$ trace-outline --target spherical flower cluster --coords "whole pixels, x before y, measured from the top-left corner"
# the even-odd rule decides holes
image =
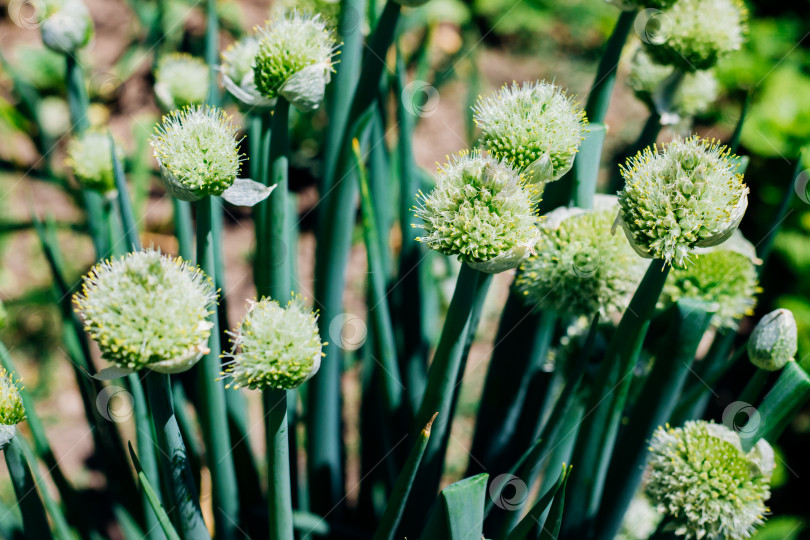
[[[660,63],[672,65],[686,71],[703,70],[714,66],[721,57],[740,48],[744,40],[746,28],[747,11],[741,0],[679,0],[659,15],[662,25],[662,39],[649,41],[646,45],[653,57]]]
[[[267,298],[251,304],[234,337],[234,352],[227,355],[230,359],[225,365],[223,377],[231,380],[226,387],[260,389],[270,388],[294,389],[310,378],[319,370],[322,355],[322,343],[318,333],[317,316],[295,296],[284,308],[275,301]]]
[[[276,100],[266,98],[260,93],[254,81],[255,58],[259,47],[259,41],[253,36],[246,36],[232,44],[223,52],[221,65],[223,85],[228,92],[236,98],[238,104],[243,107],[269,109],[274,104]]]
[[[435,188],[427,196],[420,192],[418,198],[421,204],[414,211],[423,223],[417,226],[425,230],[425,235],[417,239],[440,253],[457,256],[459,260],[481,271],[495,273],[516,267],[528,256],[537,240],[538,233],[535,212],[536,188],[526,184],[521,176],[506,163],[476,151],[457,154],[438,170]]]
[[[689,421],[681,428],[659,428],[651,439],[649,477],[645,492],[657,505],[658,509],[671,520],[668,529],[688,539],[708,539],[723,538],[737,540],[750,537],[756,526],[762,523],[768,510],[764,503],[770,496],[769,484],[774,466],[774,452],[764,438],[748,453],[743,451],[739,435],[725,426],[704,421]]]
[[[110,138],[108,134],[100,131],[87,131],[70,140],[67,146],[67,152],[66,163],[70,168],[76,179],[84,188],[94,190],[103,194],[114,192],[116,188],[113,166]],[[116,156],[121,160],[124,153],[122,148],[116,143]]]
[[[648,498],[639,492],[632,500],[622,522],[621,528],[615,540],[646,540],[652,536],[656,529],[661,519],[660,515],[650,502]]]
[[[705,111],[718,98],[719,84],[711,69],[685,73],[672,99],[671,107],[672,111],[683,118],[690,118]],[[627,81],[638,97],[650,107],[654,107],[654,94],[659,87],[674,71],[673,67],[656,63],[645,49],[638,48],[632,58],[629,75]]]
[[[570,169],[583,138],[587,123],[583,110],[558,87],[552,84],[537,82],[520,85],[505,86],[490,96],[480,97],[473,108],[475,124],[482,130],[482,141],[486,149],[496,158],[508,161],[512,166],[524,173],[530,182],[548,182],[559,179]]]
[[[792,312],[786,309],[777,309],[764,316],[756,325],[749,338],[747,350],[750,361],[758,368],[769,371],[776,371],[782,369],[788,362],[793,360],[797,352],[798,342],[797,325]]]
[[[757,294],[761,292],[756,265],[761,262],[735,247],[739,241],[751,245],[739,234],[737,239],[728,241],[720,246],[698,250],[697,255],[687,268],[674,268],[668,277],[661,298],[663,306],[673,303],[682,298],[691,298],[703,301],[715,310],[712,320],[712,325],[718,328],[735,329],[740,319],[753,313]]]
[[[522,263],[514,284],[530,305],[575,315],[591,315],[598,312],[602,318],[624,310],[643,275],[646,264],[645,260],[638,257],[623,237],[611,235],[610,230],[617,211],[616,197],[597,196],[596,209],[588,211],[564,207],[551,212],[539,223],[540,236],[535,247],[535,253]]]
[[[200,269],[180,259],[162,255],[159,251],[148,249],[97,264],[83,279],[82,293],[73,297],[85,330],[98,345],[104,359],[121,368],[135,370],[146,368],[163,373],[176,373],[188,370],[209,350],[207,345],[212,325],[207,319],[218,296],[211,282]]]
[[[169,111],[192,105],[200,105],[206,101],[210,85],[210,78],[209,67],[203,60],[186,53],[172,53],[160,57],[155,73],[155,83],[154,88],[157,99],[163,109]]]
[[[254,82],[260,93],[270,100],[281,96],[287,99],[298,108],[305,111],[311,111],[319,106],[324,97],[325,88],[330,80],[333,69],[332,58],[336,45],[333,35],[319,15],[310,16],[294,11],[269,21],[256,31],[259,42],[254,65]]]
[[[15,425],[21,422],[25,419],[25,412],[19,388],[8,372],[4,368],[0,368],[0,449],[4,448],[11,440],[15,436],[16,430]]]
[[[695,136],[687,139],[676,138],[659,152],[658,147],[647,148],[628,161],[621,171],[626,187],[619,193],[620,209],[617,224],[621,225],[632,246],[642,257],[662,259],[674,267],[684,267],[696,247],[706,247],[716,245],[728,239],[737,228],[747,207],[747,188],[728,149],[712,140],[701,139]]]
[[[57,52],[69,54],[87,45],[92,38],[94,33],[93,22],[85,5],[81,0],[43,0],[37,9],[44,8],[44,17],[40,27],[43,43],[49,48]]]
[[[179,111],[175,110],[163,117],[162,122],[156,129],[151,141],[155,157],[159,163],[164,184],[170,193],[181,200],[193,201],[208,195],[220,195],[235,182],[240,169],[240,163],[243,159],[239,152],[239,142],[236,138],[237,127],[232,124],[230,116],[221,108],[192,106]]]

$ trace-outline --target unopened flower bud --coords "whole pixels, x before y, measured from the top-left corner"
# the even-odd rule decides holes
[[[83,187],[104,194],[115,192],[116,188],[113,166],[111,147],[109,134],[101,131],[87,131],[70,140],[67,146],[67,154],[66,163],[70,168],[79,184]],[[123,148],[116,142],[116,155],[119,160],[123,159],[124,153]]]
[[[94,33],[93,22],[87,9],[81,0],[43,0],[45,15],[40,28],[43,42],[48,48],[61,53],[70,54],[88,44]]]
[[[796,356],[798,344],[797,326],[792,311],[785,309],[777,309],[764,316],[756,325],[749,338],[747,348],[750,361],[758,368],[769,371],[778,371]]]

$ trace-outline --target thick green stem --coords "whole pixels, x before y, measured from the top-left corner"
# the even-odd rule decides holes
[[[208,345],[209,351],[200,362],[198,370],[203,433],[212,480],[213,502],[217,537],[229,540],[236,537],[239,512],[239,500],[229,434],[223,384],[218,379],[221,372],[220,355],[221,351],[219,322],[216,309],[209,319],[213,323]],[[197,263],[212,280],[216,283],[216,271],[214,255],[214,246],[213,216],[215,202],[210,195],[197,202]]]
[[[784,367],[778,379],[771,390],[765,397],[757,409],[757,414],[750,416],[745,426],[739,431],[741,435],[743,450],[747,452],[761,439],[765,439],[773,445],[787,426],[810,398],[810,376],[797,362],[791,361]]]
[[[475,331],[472,322],[475,313],[480,312],[492,275],[481,273],[462,263],[439,343],[428,373],[428,381],[417,418],[419,433],[437,411],[439,416],[432,426],[432,435],[423,459],[423,466],[416,478],[415,497],[411,500],[409,515],[423,519],[438,490],[443,464],[444,447],[451,426],[458,385],[462,375],[460,371],[468,350],[468,343]]]
[[[650,264],[643,279],[623,316],[609,345],[596,380],[587,410],[589,411],[581,430],[573,458],[574,469],[569,509],[566,516],[565,533],[571,537],[584,537],[592,525],[601,499],[605,477],[632,378],[632,372],[670,267],[662,260],[655,259]]]
[[[362,154],[360,150],[359,142],[355,139],[353,146],[358,167],[364,235],[366,245],[372,306],[370,310],[374,331],[376,351],[379,356],[378,361],[383,369],[380,375],[383,382],[386,405],[389,415],[396,416],[401,403],[403,387],[399,377],[395,342],[387,296],[385,263],[380,241],[375,207]],[[394,419],[389,416],[389,421]]]
[[[25,458],[21,443],[17,439],[18,433],[8,444],[3,451],[8,470],[22,516],[24,530],[26,538],[47,540],[53,538],[48,525],[48,520],[28,463]]]
[[[603,499],[598,520],[597,540],[612,540],[618,532],[624,515],[641,482],[648,456],[648,441],[657,427],[667,422],[674,410],[701,340],[711,321],[713,312],[707,311],[707,307],[699,302],[687,299],[679,301],[672,309],[668,332],[656,356],[653,368],[636,403],[636,407],[615,450],[606,482],[606,492],[611,495]]]
[[[622,11],[607,43],[598,67],[594,83],[590,91],[586,105],[586,113],[590,122],[599,123],[604,122],[615,82],[617,69],[621,53],[636,16],[636,11]]]
[[[182,438],[174,413],[169,384],[169,375],[148,371],[145,378],[151,413],[158,445],[161,451],[159,455],[163,475],[170,487],[171,507],[170,511],[177,526],[185,540],[211,539],[202,516],[198,495]]]
[[[556,323],[556,316],[549,312],[535,312],[532,306],[525,306],[524,298],[513,291],[509,295],[501,317],[481,399],[471,451],[476,458],[469,463],[467,476],[486,471],[497,476],[517,458],[523,442],[528,445],[534,438],[533,433],[520,433],[519,425],[522,416],[529,414],[536,418],[540,416],[540,409],[528,410],[524,407],[527,403],[542,404],[544,396],[529,396],[530,388],[538,386],[539,376],[548,379],[551,375],[542,373],[540,368],[545,360]],[[542,388],[536,388],[543,394]]]
[[[753,404],[757,402],[761,393],[768,381],[768,379],[772,372],[760,369],[756,369],[755,374],[751,377],[741,393],[738,401],[750,404]]]
[[[297,255],[290,244],[289,225],[287,217],[289,206],[288,202],[289,122],[288,118],[290,104],[285,98],[279,97],[274,110],[268,160],[270,175],[270,183],[277,186],[268,199],[265,233],[262,237],[266,258],[260,264],[259,271],[263,274],[262,289],[257,290],[259,297],[271,297],[283,305],[289,299],[292,289],[289,264],[287,258]]]
[[[428,248],[416,241],[413,229],[419,220],[412,211],[413,200],[420,187],[420,171],[414,160],[412,142],[414,126],[414,117],[401,99],[397,101],[397,119],[399,123],[398,155],[399,165],[399,225],[402,238],[398,272],[400,283],[394,291],[400,310],[395,310],[396,326],[401,329],[400,372],[405,383],[406,412],[411,419],[415,416],[424,389],[429,351],[429,340],[425,329],[429,323],[425,307],[428,303],[425,279],[424,262],[428,255]],[[407,85],[407,72],[402,56],[397,54],[397,75],[394,86],[397,95],[401,95]]]
[[[191,205],[189,202],[180,200],[172,196],[175,231],[175,236],[178,242],[178,252],[181,258],[187,261],[192,261],[194,258],[194,245],[193,226],[191,210]]]
[[[288,441],[287,396],[285,390],[265,389],[263,395],[268,465],[269,538],[276,540],[290,540],[294,539],[290,472],[290,462]]]
[[[342,297],[345,285],[346,269],[351,244],[357,183],[350,177],[352,159],[350,142],[362,128],[358,124],[364,111],[372,106],[384,65],[383,61],[394,38],[401,6],[393,0],[389,0],[368,43],[363,59],[360,80],[356,86],[345,127],[336,131],[341,135],[332,143],[341,145],[336,151],[335,166],[326,168],[321,204],[326,209],[319,217],[319,232],[316,252],[315,297],[322,310],[319,322],[321,336],[328,336],[330,323],[343,312]],[[311,382],[309,396],[308,466],[312,510],[323,513],[333,511],[343,498],[343,492],[340,381],[342,358],[342,351],[335,340],[330,340],[324,351],[327,358],[318,375]]]

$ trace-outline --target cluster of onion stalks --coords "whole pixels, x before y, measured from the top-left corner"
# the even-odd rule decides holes
[[[228,294],[222,250],[222,199],[208,194],[195,202],[196,221],[187,202],[174,200],[176,233],[182,258],[196,263],[219,288],[219,307],[210,315],[211,331],[206,354],[187,374],[169,376],[146,368],[109,381],[98,375],[88,339],[70,303],[71,292],[53,222],[36,220],[36,229],[51,271],[63,319],[65,349],[73,364],[100,465],[106,479],[103,517],[83,502],[73,476],[56,460],[29,392],[18,390],[28,416],[4,451],[17,499],[14,508],[0,508],[0,535],[10,538],[96,538],[115,528],[126,539],[347,538],[497,539],[556,538],[609,540],[618,533],[649,459],[648,442],[660,425],[702,419],[712,387],[745,353],[734,330],[711,331],[712,310],[702,303],[679,299],[665,312],[657,308],[671,265],[653,258],[627,307],[614,319],[590,313],[577,351],[550,371],[543,368],[572,320],[566,314],[528,304],[514,291],[503,308],[476,425],[469,466],[463,480],[441,487],[467,359],[484,306],[492,276],[462,262],[445,316],[438,316],[441,290],[432,270],[444,255],[433,253],[413,239],[421,214],[412,210],[424,176],[413,159],[414,104],[406,100],[409,69],[430,74],[429,54],[404,55],[397,44],[409,13],[392,0],[371,17],[371,33],[365,38],[355,18],[368,11],[363,0],[344,0],[339,18],[340,62],[327,90],[316,242],[314,300],[325,354],[318,373],[299,390],[268,387],[262,390],[265,457],[256,456],[251,442],[260,430],[249,421],[244,396],[222,380]],[[271,109],[244,111],[253,180],[276,189],[252,210],[257,238],[253,275],[258,295],[285,303],[297,286],[297,211],[288,185],[291,126],[310,119],[277,95]],[[607,44],[584,109],[590,124],[570,172],[547,189],[537,215],[562,205],[590,209],[596,193],[607,114],[619,57],[639,9],[622,11]],[[761,368],[739,400],[756,406],[757,416],[740,428],[741,454],[751,452],[761,439],[773,444],[810,395],[810,378],[796,362],[789,362],[775,381]],[[139,223],[115,143],[110,144],[117,196],[105,199],[87,188],[80,193],[98,260],[140,250]],[[343,300],[358,205],[367,265],[368,338],[360,349],[346,345],[334,329],[346,315]],[[360,418],[360,449],[348,448],[344,437],[343,370],[350,361],[362,367]],[[87,129],[88,100],[81,65],[67,52],[67,97],[76,134]],[[212,73],[207,104],[219,107],[225,100],[219,88],[219,27],[215,0],[207,0],[206,62]],[[133,398],[135,430],[124,430],[96,405],[112,388],[123,388]],[[650,534],[656,538],[690,534],[668,514]],[[638,148],[649,146],[660,131],[660,113],[653,111]],[[347,459],[359,461],[361,481],[355,487],[347,477]],[[792,189],[788,189],[769,236],[783,219]],[[394,253],[387,242],[393,229],[401,232],[402,244]],[[149,39],[158,43],[163,21],[151,22]],[[15,371],[8,351],[0,345],[0,358],[8,372]],[[710,351],[697,361],[697,346],[713,335]],[[636,365],[653,357],[651,372],[638,375]],[[757,256],[766,262],[771,242],[762,242]],[[389,148],[388,127],[397,126],[397,143]],[[389,96],[396,96],[396,117],[389,118]],[[728,145],[736,148],[739,128]]]

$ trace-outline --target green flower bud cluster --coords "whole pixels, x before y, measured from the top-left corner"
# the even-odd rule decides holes
[[[217,298],[217,294],[209,278],[198,268],[180,259],[162,255],[159,251],[148,249],[97,264],[83,279],[82,292],[73,296],[85,330],[100,348],[103,358],[119,368],[134,370],[146,368],[163,373],[176,373],[188,370],[209,350],[207,345],[212,325],[207,319]]]
[[[704,421],[690,421],[680,428],[660,427],[653,436],[650,449],[649,478],[645,492],[670,521],[667,529],[687,539],[708,539],[723,538],[737,540],[750,537],[756,526],[762,523],[767,512],[765,502],[770,496],[769,486],[774,465],[774,451],[763,438],[747,453],[743,451],[739,435],[725,426]]]
[[[624,237],[609,234],[618,208],[615,197],[597,196],[596,209],[588,211],[564,207],[551,212],[539,223],[540,236],[535,247],[535,253],[522,263],[515,281],[516,289],[525,296],[527,303],[537,307],[574,315],[587,316],[599,313],[602,318],[625,309],[645,270],[646,262],[637,256]]]
[[[777,309],[764,316],[756,325],[749,338],[747,349],[750,361],[758,368],[769,371],[776,371],[781,369],[789,362],[793,360],[797,352],[798,344],[798,336],[796,322],[792,312],[786,309]]]
[[[237,102],[241,107],[253,109],[257,108],[268,109],[274,105],[274,100],[266,98],[260,93],[254,81],[255,58],[259,48],[259,42],[255,36],[246,36],[232,44],[223,52],[221,65],[223,77],[223,85],[230,94],[235,97]]]
[[[116,188],[113,167],[110,138],[107,133],[99,131],[87,131],[69,140],[67,147],[66,163],[82,187],[97,191],[103,194],[114,192]],[[124,150],[116,142],[116,155],[119,160],[123,158]]]
[[[160,166],[163,182],[169,192],[180,200],[194,201],[208,195],[220,195],[235,182],[240,169],[240,163],[243,159],[239,152],[240,140],[236,139],[237,128],[231,122],[231,118],[224,110],[213,107],[190,106],[163,116],[161,125],[157,126],[151,140],[155,156]]]
[[[234,351],[224,356],[231,359],[224,364],[223,378],[231,379],[225,387],[259,389],[271,388],[284,389],[294,389],[312,377],[319,369],[322,356],[322,344],[318,331],[316,314],[297,297],[293,297],[284,308],[275,301],[267,298],[251,304],[237,331],[233,335]]]
[[[16,434],[16,424],[22,422],[26,417],[21,395],[20,389],[11,376],[4,368],[0,368],[0,450],[6,447]]]
[[[692,137],[685,139],[677,138],[659,151],[657,147],[647,148],[631,159],[620,169],[626,186],[619,194],[620,210],[617,222],[621,226],[634,249],[643,257],[665,260],[668,265],[684,268],[695,248],[717,245],[728,239],[737,228],[747,207],[747,188],[728,149],[714,141]]]
[[[255,56],[254,73],[254,82],[260,93],[269,100],[281,96],[287,99],[299,109],[307,111],[313,110],[319,106],[324,97],[325,88],[330,80],[333,69],[332,60],[336,44],[333,34],[319,15],[310,16],[294,11],[269,21],[264,26],[257,29],[258,49]]]
[[[711,69],[685,73],[672,99],[672,110],[683,118],[690,118],[707,110],[712,103],[717,99],[719,91],[719,84]],[[634,90],[637,97],[646,103],[649,107],[654,107],[653,96],[659,86],[676,70],[671,66],[658,64],[644,48],[638,48],[632,58],[627,84]]]
[[[192,105],[201,105],[207,100],[210,84],[210,78],[209,67],[203,60],[186,53],[172,53],[160,57],[155,73],[155,83],[154,88],[157,99],[160,105],[164,110],[169,111]]]
[[[473,109],[475,123],[481,129],[483,146],[497,159],[505,160],[525,175],[530,182],[548,182],[557,180],[570,169],[583,139],[587,124],[584,111],[555,84],[536,82],[502,87],[498,92],[486,97],[479,97]]]
[[[459,260],[481,271],[495,273],[516,267],[528,256],[537,240],[535,205],[538,190],[529,184],[508,164],[476,150],[457,154],[438,170],[436,186],[428,196],[420,192],[418,198],[420,204],[414,211],[423,223],[417,226],[426,232],[419,240],[435,250],[445,254],[457,256]]]
[[[44,16],[40,29],[43,42],[50,49],[60,53],[70,54],[87,45],[94,35],[93,21],[84,3],[80,0],[42,0],[40,7],[44,9]]]
[[[646,44],[651,55],[660,63],[675,66],[685,71],[705,70],[715,65],[719,59],[731,52],[741,48],[746,32],[747,10],[741,0],[677,0],[671,7],[659,15],[664,26],[662,30],[662,39]]]
[[[25,412],[19,387],[8,372],[4,368],[0,368],[0,424],[9,426],[17,424],[25,420]]]
[[[712,326],[724,329],[735,329],[742,317],[751,315],[756,304],[756,296],[761,292],[756,265],[760,262],[742,250],[734,248],[742,242],[753,248],[739,233],[734,239],[716,247],[698,250],[695,259],[685,268],[674,268],[667,278],[661,299],[663,305],[668,305],[682,298],[691,298],[703,301],[715,310],[712,320]]]

